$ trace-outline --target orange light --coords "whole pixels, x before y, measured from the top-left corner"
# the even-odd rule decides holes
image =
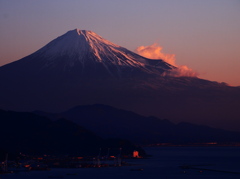
[[[139,158],[139,152],[135,150],[133,152],[133,157],[135,158]]]

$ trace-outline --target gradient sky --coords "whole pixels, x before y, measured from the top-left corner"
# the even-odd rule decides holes
[[[156,43],[160,44],[163,48],[163,53],[176,54],[176,64],[181,65],[186,65],[198,73],[199,77],[215,81],[224,82],[236,86],[240,86],[240,0],[117,0],[30,0],[0,0],[0,66],[19,59],[34,52],[52,40],[70,30],[77,28],[85,30],[91,30],[114,43],[127,48],[133,51],[140,46],[147,46]]]

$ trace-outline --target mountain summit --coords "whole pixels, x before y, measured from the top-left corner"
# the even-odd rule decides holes
[[[156,60],[146,58],[108,41],[91,31],[75,29],[70,31],[55,39],[37,51],[32,54],[12,63],[0,67],[0,108],[21,111],[26,111],[39,110],[51,112],[61,112],[78,105],[103,104],[129,110],[145,115],[154,115],[160,118],[165,118],[170,119],[176,122],[185,121],[230,129],[240,130],[240,114],[239,110],[240,102],[240,89],[223,84],[193,77],[174,77],[167,74],[177,68],[160,59]]]

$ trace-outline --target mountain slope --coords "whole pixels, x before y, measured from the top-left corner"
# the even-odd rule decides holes
[[[240,130],[240,89],[223,84],[202,79],[189,77],[174,77],[167,75],[171,70],[177,68],[161,60],[153,60],[142,57],[124,48],[114,44],[104,39],[93,32],[75,29],[57,38],[34,53],[15,62],[0,67],[0,108],[21,111],[27,111],[40,110],[52,112],[60,112],[78,105],[98,104],[104,104],[133,111],[145,115],[153,115],[162,118],[167,118],[176,122],[183,121],[190,121],[199,124],[204,124],[227,129]]]

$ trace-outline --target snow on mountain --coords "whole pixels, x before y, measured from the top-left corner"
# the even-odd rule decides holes
[[[175,67],[167,63],[160,59],[158,60],[148,59],[130,51],[120,46],[114,44],[91,31],[75,29],[68,32],[52,41],[42,48],[34,53],[24,58],[18,62],[25,61],[36,64],[39,63],[39,67],[41,70],[46,69],[53,69],[57,67],[60,71],[71,71],[73,67],[78,69],[83,74],[90,71],[98,71],[97,75],[100,75],[99,71],[104,71],[113,76],[124,76],[126,72],[127,74],[136,72],[140,73],[155,74],[160,75],[167,72]],[[34,70],[38,71],[39,69]]]

